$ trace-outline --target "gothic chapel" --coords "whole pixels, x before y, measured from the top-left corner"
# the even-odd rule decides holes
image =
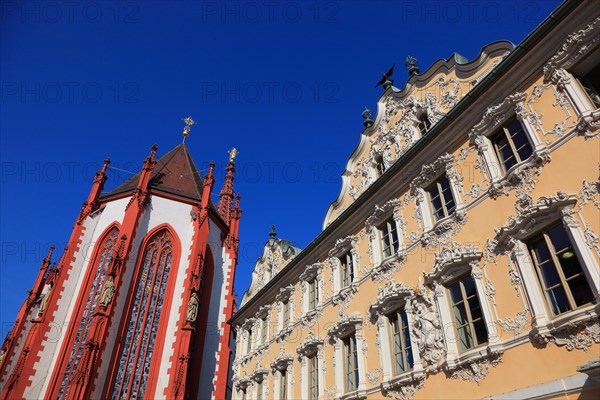
[[[2,345],[0,357],[0,399],[71,399],[110,398],[129,399],[158,398],[223,399],[229,396],[227,385],[231,356],[230,329],[226,322],[232,315],[234,307],[233,282],[237,260],[238,230],[241,213],[238,195],[233,190],[236,149],[231,152],[217,206],[210,198],[215,181],[213,161],[205,176],[201,177],[184,142],[157,159],[157,145],[153,146],[140,172],[108,193],[102,193],[107,176],[108,158],[95,177],[90,193],[75,222],[68,246],[58,262],[52,263],[53,247],[42,263],[35,282],[19,311],[15,324]],[[185,122],[184,137],[189,133],[190,119]]]

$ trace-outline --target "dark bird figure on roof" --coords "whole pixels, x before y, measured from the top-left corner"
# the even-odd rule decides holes
[[[385,89],[386,89],[393,84],[393,80],[389,79],[393,74],[393,69],[394,71],[395,64],[386,72],[388,73],[382,73],[382,77],[380,81],[374,86],[377,87],[383,85]]]

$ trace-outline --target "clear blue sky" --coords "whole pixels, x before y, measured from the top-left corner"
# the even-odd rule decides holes
[[[181,142],[182,117],[192,115],[197,122],[186,144],[200,169],[213,158],[220,169],[215,192],[220,189],[228,149],[235,145],[239,150],[236,190],[242,194],[241,248],[235,286],[240,297],[249,284],[250,273],[273,223],[280,235],[302,248],[318,235],[328,205],[336,198],[341,186],[340,175],[362,132],[361,113],[366,105],[374,110],[382,88],[373,89],[383,72],[396,62],[395,85],[402,88],[408,76],[403,62],[408,54],[418,58],[422,72],[436,60],[457,52],[472,60],[487,43],[503,39],[518,43],[558,5],[559,1],[480,1],[456,2],[434,1],[286,1],[282,2],[152,1],[28,2],[1,0],[0,5],[0,245],[0,318],[2,339],[9,330],[50,244],[57,243],[56,261],[70,234],[72,225],[88,193],[94,172],[108,155],[114,168],[137,172],[152,143],[159,144],[159,156]],[[107,189],[114,188],[131,174],[111,169]]]

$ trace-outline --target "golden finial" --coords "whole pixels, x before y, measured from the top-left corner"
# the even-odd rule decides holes
[[[182,119],[183,122],[184,120],[185,126],[183,130],[183,138],[184,136],[183,142],[185,142],[185,140],[189,135],[191,126],[198,124],[193,120],[191,116]]]
[[[236,148],[232,148],[228,153],[230,155],[229,162],[234,162],[236,157],[238,153],[238,152]]]

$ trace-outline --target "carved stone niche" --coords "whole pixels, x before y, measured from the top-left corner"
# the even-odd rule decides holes
[[[328,336],[331,343],[335,343],[335,339],[341,339],[347,336],[356,330],[356,326],[362,324],[362,317],[357,313],[353,313],[343,317],[327,330]]]
[[[465,272],[470,267],[473,273],[478,273],[478,268],[477,264],[484,253],[472,245],[460,245],[456,243],[452,247],[443,249],[435,254],[435,264],[433,270],[429,273],[424,273],[425,283],[430,284],[433,282],[446,282]]]
[[[369,312],[371,321],[374,322],[381,316],[385,316],[395,310],[406,302],[407,298],[414,296],[414,290],[409,286],[404,283],[399,283],[392,280],[378,289],[377,299],[369,308]]]
[[[505,247],[511,247],[513,242],[513,238],[523,238],[547,224],[551,222],[556,221],[561,209],[573,207],[577,200],[577,195],[567,195],[565,192],[559,191],[556,196],[544,197],[540,197],[536,203],[532,203],[525,207],[519,208],[518,215],[509,217],[503,226],[495,228],[496,238],[497,242]],[[569,215],[563,217],[567,223],[571,223],[578,224]]]
[[[309,282],[316,278],[320,273],[321,272],[323,267],[321,263],[313,263],[315,264],[307,265],[304,270],[300,275],[299,278],[302,281]]]
[[[316,354],[322,347],[324,343],[323,338],[316,336],[309,332],[304,341],[300,345],[297,349],[298,359],[300,360],[304,357],[310,357]]]
[[[276,358],[272,361],[270,365],[272,373],[274,374],[278,371],[284,371],[293,364],[293,359],[294,359],[292,355],[288,353],[283,353],[283,349]]]
[[[280,302],[284,302],[290,299],[294,291],[294,285],[290,285],[279,289],[281,290],[279,292],[275,297],[276,301]]]

